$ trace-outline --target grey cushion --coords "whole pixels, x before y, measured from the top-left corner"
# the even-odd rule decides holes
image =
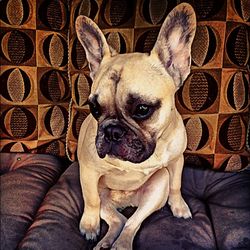
[[[238,173],[226,173],[197,169],[186,166],[183,173],[183,181],[182,192],[184,197],[191,209],[193,218],[185,220],[173,217],[168,205],[153,214],[144,221],[134,240],[134,249],[209,249],[250,249],[250,173],[248,169]],[[51,170],[45,163],[41,167],[28,165],[1,176],[2,180],[2,204],[4,204],[4,213],[1,217],[2,221],[1,230],[5,236],[1,240],[1,249],[14,249],[18,244],[18,249],[46,249],[61,250],[92,249],[96,242],[87,242],[80,233],[78,227],[83,210],[83,203],[79,180],[79,165],[75,162],[68,167],[57,182],[57,174],[52,179]],[[107,232],[107,225],[102,220],[100,239]],[[131,215],[135,209],[130,207],[122,212],[127,216]],[[63,163],[58,160],[53,168],[62,170]],[[23,212],[19,213],[19,208],[15,208],[17,202]],[[52,187],[51,181],[55,183]]]

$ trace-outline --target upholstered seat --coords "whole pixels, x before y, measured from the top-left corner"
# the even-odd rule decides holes
[[[1,155],[1,249],[7,250],[16,249],[38,249],[69,250],[92,249],[97,242],[87,242],[81,234],[78,227],[83,209],[83,202],[80,188],[78,163],[74,162],[64,171],[67,166],[65,162],[53,156],[41,155],[7,153]],[[193,217],[187,220],[174,218],[167,204],[160,210],[154,213],[144,221],[134,240],[134,249],[158,249],[250,249],[250,170],[246,169],[237,173],[229,173],[198,169],[190,166],[185,166],[183,174],[183,183],[182,190],[184,197],[191,209]],[[100,238],[106,233],[107,225],[102,221]],[[128,208],[122,212],[127,216],[131,215],[135,208]]]

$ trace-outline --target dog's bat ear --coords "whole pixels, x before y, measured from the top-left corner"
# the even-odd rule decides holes
[[[151,54],[156,54],[167,71],[173,79],[175,83],[177,88],[179,88],[190,72],[191,62],[191,47],[194,37],[196,29],[196,18],[195,13],[191,5],[186,3],[182,3],[174,8],[168,15],[165,20],[161,28],[156,42],[153,49],[152,48]]]
[[[109,48],[108,44],[104,35],[95,22],[93,22],[90,18],[81,15],[77,17],[75,25],[76,29],[77,36],[85,51],[87,60],[89,64],[90,71],[90,76],[93,80],[97,71],[102,60],[105,56],[111,56],[110,48]]]

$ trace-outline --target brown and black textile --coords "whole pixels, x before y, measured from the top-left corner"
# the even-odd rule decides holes
[[[185,154],[186,162],[205,167],[233,171],[244,168],[249,163],[249,153],[246,149],[246,135],[248,118],[249,98],[249,36],[250,12],[249,1],[225,0],[217,1],[188,1],[195,9],[197,16],[198,24],[196,36],[192,48],[192,72],[183,86],[176,95],[176,105],[183,117],[188,136],[188,145]],[[70,40],[69,59],[69,67],[72,90],[72,99],[70,123],[68,134],[68,142],[69,154],[72,159],[76,159],[76,153],[77,139],[81,123],[89,112],[86,103],[91,86],[86,59],[84,51],[76,37],[74,23],[77,16],[81,14],[86,15],[93,19],[103,31],[110,45],[121,53],[134,52],[148,52],[152,49],[158,34],[160,25],[172,8],[182,1],[126,0],[109,0],[97,1],[93,0],[83,1],[77,0],[72,2],[71,8],[69,42]]]
[[[1,118],[0,123],[1,143],[0,152],[18,152],[47,153],[65,156],[65,142],[68,120],[68,110],[70,115],[67,137],[67,147],[69,156],[72,160],[76,159],[77,140],[81,124],[89,112],[86,102],[91,86],[91,82],[84,51],[77,39],[74,27],[75,18],[81,14],[88,16],[94,20],[104,32],[110,45],[121,53],[150,51],[155,41],[162,22],[171,9],[183,1],[149,0],[44,0],[1,0],[0,5],[0,32],[1,88]],[[243,168],[249,163],[249,153],[246,146],[247,130],[249,118],[249,94],[250,8],[248,0],[215,0],[198,1],[187,1],[194,7],[197,15],[198,25],[192,52],[192,72],[183,86],[176,95],[176,104],[183,117],[188,136],[188,146],[185,154],[186,162],[204,167],[235,171]]]
[[[1,84],[1,121],[0,125],[1,131],[1,152],[19,152],[46,153],[63,156],[65,155],[65,136],[67,128],[68,108],[68,104],[70,97],[70,90],[67,75],[67,67],[68,57],[67,48],[68,14],[69,12],[67,2],[62,0],[39,0],[35,1],[29,0],[4,0],[0,2],[0,23],[1,27],[0,36],[1,47],[0,48],[1,72],[0,80]]]

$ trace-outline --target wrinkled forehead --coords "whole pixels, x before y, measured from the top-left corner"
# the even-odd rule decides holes
[[[148,54],[138,53],[133,53],[127,54],[118,55],[107,60],[103,62],[101,66],[93,85],[91,93],[98,96],[101,103],[105,103],[107,102],[106,98],[113,99],[118,98],[118,103],[126,102],[128,95],[139,95],[146,99],[148,98],[152,99],[155,96],[161,96],[167,81],[169,77],[159,61],[154,61]]]
[[[111,83],[112,82],[114,86],[122,84],[128,86],[133,85],[133,83],[140,84],[144,84],[148,82],[152,81],[158,78],[162,79],[166,72],[159,61],[154,61],[148,54],[142,53],[131,53],[129,54],[122,54],[112,57],[107,60],[101,65],[99,73],[97,76],[95,83],[98,86],[103,85],[107,83]]]
[[[146,60],[149,58],[146,54],[142,53],[131,53],[127,54],[119,54],[113,57],[106,59],[101,65],[100,70],[97,78],[111,76],[112,74],[112,78],[114,81],[118,80],[116,76],[120,76],[122,74],[127,78],[128,78],[138,72],[139,67],[142,67],[142,62],[144,68],[149,68],[150,66],[150,60]]]
[[[110,68],[113,69],[117,67],[122,74],[124,79],[132,79],[140,77],[145,78],[145,74],[147,74],[147,78],[148,77],[152,75],[161,75],[165,73],[165,71],[162,66],[159,60],[155,60],[147,54],[145,53],[132,53],[128,54],[118,55],[112,63],[112,59],[110,63]]]

